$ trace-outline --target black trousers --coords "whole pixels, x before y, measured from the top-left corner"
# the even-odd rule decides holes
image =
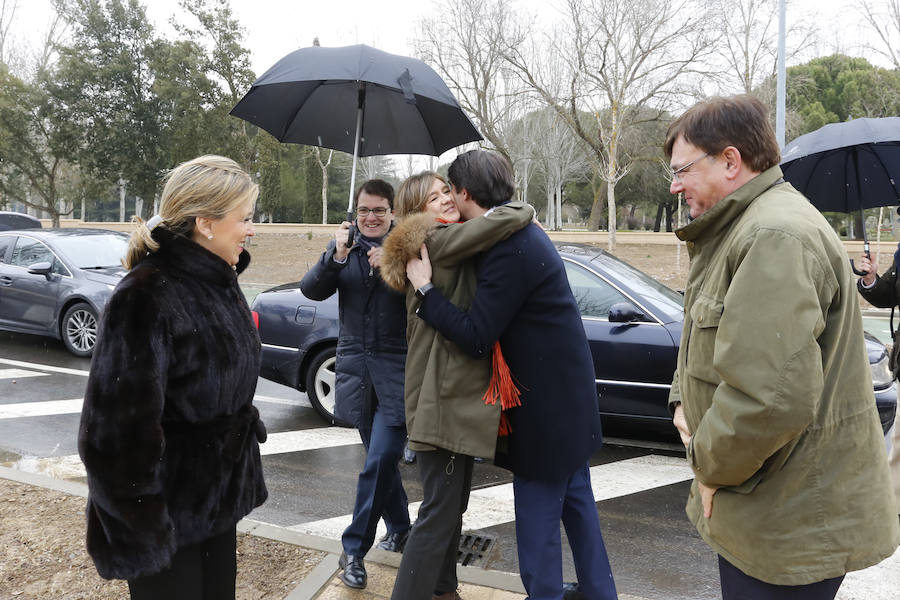
[[[236,529],[234,526],[225,532],[197,544],[180,548],[174,556],[171,565],[159,573],[127,581],[132,600],[233,600],[235,596],[236,562]]]
[[[392,593],[391,600],[431,600],[432,594],[441,594],[456,590],[458,582],[456,575],[456,566],[463,514],[467,508],[471,485],[474,460],[471,456],[454,454],[444,449],[417,452],[417,460],[424,498],[404,550]]]
[[[720,556],[719,557],[719,569],[723,600],[833,600],[845,576],[828,579],[805,585],[776,585],[767,583],[746,574]]]

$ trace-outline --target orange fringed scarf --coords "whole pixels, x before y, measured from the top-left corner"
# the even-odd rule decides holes
[[[488,388],[483,397],[485,404],[494,405],[499,398],[501,405],[501,414],[498,435],[503,436],[508,436],[512,430],[506,411],[517,406],[521,406],[520,391],[516,385],[511,372],[503,356],[499,340],[494,345],[492,355],[492,375]]]

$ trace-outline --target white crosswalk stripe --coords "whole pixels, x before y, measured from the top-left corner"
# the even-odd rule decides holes
[[[82,408],[83,400],[80,398],[77,399],[5,404],[0,405],[0,419],[4,419],[41,416],[48,416],[80,413]]]
[[[0,380],[12,379],[13,380],[33,377],[46,376],[47,374],[42,372],[20,369],[0,369]]]
[[[260,445],[260,454],[264,456],[343,446],[361,444],[358,432],[354,429],[335,427],[328,427],[294,431],[281,432],[269,434],[266,443]],[[63,478],[78,478],[87,476],[84,467],[77,455],[64,455],[66,456],[22,459],[2,465]],[[31,404],[46,405],[44,404],[78,403],[78,409],[70,412],[80,412],[81,399],[75,400],[40,403],[24,403],[17,405],[0,405],[0,418],[5,418],[3,410],[11,406],[27,406]],[[61,412],[54,412],[45,414],[65,414]],[[35,416],[31,415],[19,414],[13,416]]]
[[[684,458],[649,455],[591,467],[590,471],[592,488],[597,501],[606,500],[692,479],[693,475]],[[515,521],[513,487],[511,483],[507,483],[471,491],[468,509],[463,518],[463,530],[479,530]],[[351,522],[352,514],[295,525],[289,528],[297,531],[337,539]],[[413,503],[409,505],[410,519],[414,521],[421,503]],[[386,531],[383,520],[380,524],[376,537],[382,537]]]
[[[56,373],[84,376],[89,376],[89,371],[68,368],[58,367],[55,366],[0,358],[0,364],[2,364],[30,369],[35,369],[41,371],[46,371]]]

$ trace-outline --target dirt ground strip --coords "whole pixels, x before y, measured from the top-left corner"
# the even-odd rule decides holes
[[[243,283],[259,283],[280,284],[299,280],[318,259],[326,247],[332,236],[321,233],[311,234],[286,234],[266,233],[255,235],[248,249],[252,257],[251,264],[241,278]],[[689,260],[686,249],[675,244],[673,235],[672,245],[658,244],[618,244],[615,255],[674,289],[683,289],[688,274]],[[594,245],[605,250],[604,241]],[[601,233],[600,239],[606,239]]]
[[[107,581],[99,577],[85,549],[84,499],[51,490],[0,479],[0,597],[4,600],[118,600],[128,597],[127,584],[122,581]],[[323,553],[248,535],[238,534],[238,554],[237,599],[242,600],[283,600],[323,558]]]

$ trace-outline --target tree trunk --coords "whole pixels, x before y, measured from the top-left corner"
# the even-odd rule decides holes
[[[602,217],[602,209],[608,189],[606,185],[601,185],[595,190],[594,197],[587,225],[588,231],[599,231]]]
[[[562,214],[562,187],[561,183],[557,183],[555,194],[557,209],[556,213],[557,219],[557,230],[561,231],[563,227]]]
[[[653,229],[654,232],[660,232],[661,225],[662,221],[662,217],[666,206],[662,203],[658,203],[657,208]]]
[[[118,183],[119,183],[120,196],[120,200],[119,221],[124,223],[125,219],[125,204],[126,188],[127,182],[121,178]]]
[[[322,170],[323,171],[322,176],[322,224],[327,224],[328,211],[327,202],[327,194],[328,182],[327,167],[323,167]]]
[[[545,225],[547,230],[553,230],[555,223],[555,204],[552,191],[552,187],[548,185],[547,188],[546,197],[547,203]]]
[[[610,136],[608,146],[608,160],[606,177],[607,185],[608,227],[608,248],[610,252],[614,251],[616,246],[616,230],[617,226],[616,217],[615,188],[618,177],[618,167],[617,154],[619,130],[620,125],[618,115],[618,108],[614,102],[610,110]]]

